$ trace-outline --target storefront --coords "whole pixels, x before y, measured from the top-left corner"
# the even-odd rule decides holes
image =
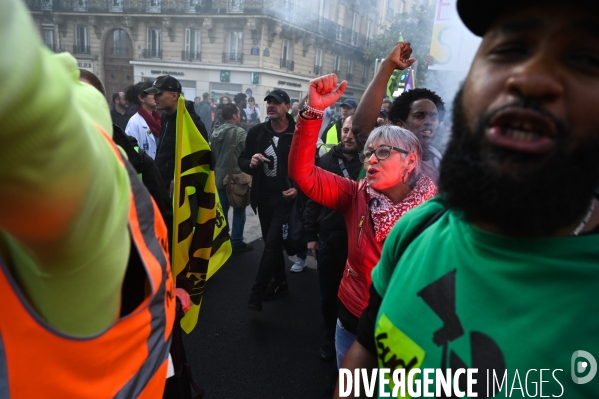
[[[225,65],[215,66],[202,64],[186,65],[171,63],[164,63],[140,61],[132,61],[134,72],[135,81],[146,80],[153,80],[159,76],[167,74],[175,77],[181,82],[185,99],[193,100],[196,96],[201,98],[203,93],[208,92],[215,103],[223,96],[228,96],[232,98],[238,93],[243,93],[256,99],[256,105],[264,113],[264,97],[271,91],[275,89],[285,90],[289,95],[292,103],[300,100],[308,94],[310,78],[264,69],[260,70],[254,67],[232,66]],[[357,101],[362,97],[363,89],[348,88],[341,101],[347,98],[353,98]]]

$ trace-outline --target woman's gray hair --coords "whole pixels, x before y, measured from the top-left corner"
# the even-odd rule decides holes
[[[365,149],[369,148],[378,138],[383,144],[394,146],[415,154],[417,157],[415,166],[407,182],[412,186],[416,183],[421,173],[422,149],[420,142],[414,134],[408,130],[395,125],[385,125],[376,128],[371,132],[364,146]],[[405,159],[406,154],[401,153],[402,159]]]

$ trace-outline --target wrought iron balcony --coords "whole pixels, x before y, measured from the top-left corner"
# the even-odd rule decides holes
[[[162,50],[156,49],[144,49],[142,52],[142,57],[148,59],[152,58],[156,58],[161,59],[162,57]]]
[[[314,74],[318,76],[321,75],[322,67],[323,66],[318,65],[314,65]]]
[[[281,59],[280,66],[280,68],[284,68],[288,70],[289,71],[293,71],[294,69],[294,61]]]
[[[201,61],[201,53],[199,52],[186,51],[182,51],[182,60],[185,61]]]
[[[219,15],[263,15],[275,18],[288,24],[342,43],[357,47],[363,47],[367,44],[366,36],[362,35],[331,20],[322,17],[310,10],[279,0],[215,0],[209,1],[201,0],[24,0],[31,11],[75,12],[90,13],[153,14],[186,14]]]
[[[74,45],[73,48],[73,54],[90,54],[90,48],[89,46],[81,45]]]
[[[222,62],[225,63],[242,63],[243,61],[243,53],[222,53]]]

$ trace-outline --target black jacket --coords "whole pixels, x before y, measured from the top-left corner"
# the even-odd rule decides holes
[[[330,243],[335,242],[339,242],[337,240],[347,241],[347,232],[344,218],[341,213],[332,210],[317,203],[312,200],[308,200],[304,214],[304,236],[308,242],[313,241],[318,241],[319,236],[322,241]],[[351,179],[356,180],[362,167],[357,154],[349,161],[344,157],[342,150],[343,144],[341,143],[320,158],[317,162],[317,166],[340,176],[344,176],[343,172],[339,163],[339,159],[342,160]]]
[[[155,162],[160,172],[160,174],[168,190],[170,188],[170,184],[174,177],[176,146],[176,121],[177,111],[171,115],[165,113],[162,117],[162,126]],[[194,110],[194,103],[191,101],[186,101],[186,108],[199,131],[208,143],[208,133],[204,124]]]
[[[238,165],[242,171],[253,176],[251,195],[251,206],[255,213],[258,205],[260,192],[265,189],[261,185],[262,167],[251,169],[250,164],[252,156],[258,153],[263,153],[270,145],[271,139],[275,134],[269,121],[263,123],[256,125],[249,129],[246,140],[245,147],[238,159]],[[277,165],[277,176],[282,176],[288,183],[288,188],[295,187],[294,183],[288,179],[288,157],[295,127],[295,122],[290,114],[286,114],[289,125],[286,131],[280,137],[276,150],[278,162]]]

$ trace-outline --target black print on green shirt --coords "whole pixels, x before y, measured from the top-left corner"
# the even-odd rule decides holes
[[[442,328],[434,332],[432,339],[435,345],[443,347],[440,367],[443,371],[448,368],[454,371],[461,368],[477,368],[480,378],[473,391],[478,393],[478,397],[486,397],[487,387],[486,375],[493,375],[492,370],[496,370],[497,375],[505,370],[505,361],[501,350],[495,341],[490,337],[482,332],[474,331],[469,332],[471,355],[471,364],[467,365],[454,351],[449,349],[450,343],[466,335],[456,308],[456,270],[454,269],[418,292],[418,295],[444,323]],[[466,378],[463,374],[459,380],[459,385],[462,390],[466,390]]]

